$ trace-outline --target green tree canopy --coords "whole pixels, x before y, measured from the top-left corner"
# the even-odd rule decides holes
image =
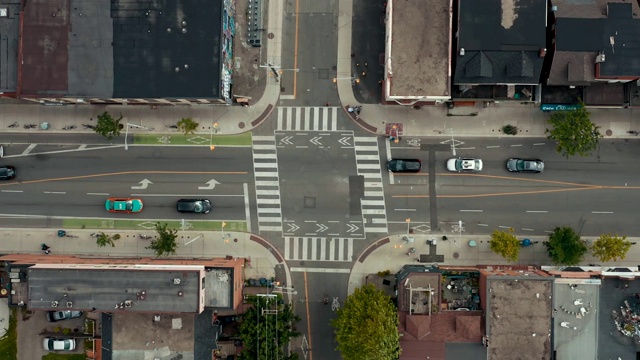
[[[145,248],[147,249],[151,249],[155,252],[157,257],[171,255],[175,255],[178,244],[176,239],[177,237],[177,229],[167,229],[167,223],[161,224],[159,222],[154,225],[158,234],[158,237],[152,240],[150,245]]]
[[[192,120],[192,118],[182,118],[181,120],[177,122],[178,129],[183,132],[184,132],[185,135],[189,134],[193,134],[199,125],[200,124]]]
[[[399,321],[396,308],[389,297],[383,291],[377,290],[372,284],[368,284],[356,289],[354,293],[347,298],[343,306],[337,312],[337,317],[332,322],[339,350],[344,360],[397,360],[401,352],[399,341],[398,325]]]
[[[110,140],[119,135],[121,130],[123,126],[120,122],[123,117],[121,113],[119,119],[115,119],[106,111],[97,116],[97,123],[95,127],[95,132],[102,135]]]
[[[273,293],[273,297],[253,296],[248,297],[247,301],[254,306],[249,307],[243,315],[239,330],[242,340],[243,348],[240,358],[249,360],[258,359],[273,359],[294,360],[298,359],[297,353],[285,356],[284,351],[285,346],[289,343],[291,338],[301,335],[292,329],[296,323],[300,321],[300,317],[294,314],[292,307],[287,304],[283,304],[282,295]]]
[[[492,251],[510,261],[514,262],[518,260],[519,256],[519,252],[521,247],[521,243],[513,234],[515,229],[510,228],[506,231],[502,231],[497,229],[492,233],[491,238],[490,247]]]
[[[621,236],[609,234],[603,234],[595,241],[592,247],[592,255],[597,258],[602,262],[624,260],[628,252],[632,245],[631,242],[627,241],[625,236]]]
[[[570,156],[578,154],[581,156],[589,156],[592,151],[596,149],[602,136],[599,131],[599,127],[590,121],[589,114],[581,100],[578,108],[574,110],[564,111],[560,111],[553,113],[548,121],[554,128],[550,130],[546,128],[545,132],[549,139],[556,141],[556,148],[557,152],[568,158]]]
[[[560,265],[578,265],[582,260],[584,255],[588,250],[587,245],[583,242],[578,234],[570,227],[556,227],[553,232],[549,235],[549,239],[545,244],[549,256],[554,263]]]

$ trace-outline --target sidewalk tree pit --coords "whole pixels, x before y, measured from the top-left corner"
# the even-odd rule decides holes
[[[151,240],[151,244],[145,248],[148,249],[154,250],[157,257],[164,256],[175,255],[177,248],[177,229],[167,229],[168,223],[160,224],[159,222],[155,224],[155,228],[158,234],[158,237]]]
[[[95,127],[95,132],[105,137],[109,140],[111,140],[115,137],[119,136],[122,129],[123,129],[124,125],[120,123],[123,117],[121,113],[119,118],[115,119],[106,111],[97,116],[97,123]]]
[[[519,257],[519,253],[521,246],[521,242],[513,235],[514,231],[513,227],[505,231],[495,229],[491,236],[490,247],[493,252],[501,256],[507,260],[512,262],[516,262]]]
[[[577,265],[582,261],[585,254],[588,250],[587,245],[571,227],[556,227],[550,235],[549,233],[549,240],[545,244],[549,258],[557,265],[568,265],[570,266]]]
[[[192,118],[182,118],[181,120],[176,123],[176,125],[180,131],[184,133],[185,135],[192,134],[193,134],[198,127],[199,123],[192,120]]]
[[[631,249],[632,243],[626,240],[626,236],[619,236],[615,234],[603,234],[596,240],[594,242],[591,248],[593,257],[597,258],[602,262],[616,261],[625,259],[628,251]]]
[[[598,129],[601,128],[590,121],[590,114],[586,109],[581,100],[579,105],[576,109],[564,111],[558,111],[553,114],[548,121],[553,127],[552,129],[546,129],[544,133],[548,134],[547,138],[556,141],[556,151],[567,158],[570,156],[579,155],[585,157],[590,155],[598,147],[600,139],[604,138]]]

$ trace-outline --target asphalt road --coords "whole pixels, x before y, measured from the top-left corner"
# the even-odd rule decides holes
[[[175,208],[176,200],[183,198],[208,198],[215,204],[212,213],[205,215],[209,219],[246,220],[245,196],[250,198],[253,180],[250,148],[217,147],[215,152],[202,148],[164,147],[132,147],[127,151],[117,148],[59,153],[48,153],[46,147],[37,147],[42,152],[11,158],[9,162],[17,168],[17,181],[0,182],[4,213],[16,215],[82,217],[170,219],[178,217]],[[140,214],[121,214],[107,213],[104,208],[104,200],[109,197],[140,197],[146,205]],[[181,214],[180,218],[203,218],[193,214]]]

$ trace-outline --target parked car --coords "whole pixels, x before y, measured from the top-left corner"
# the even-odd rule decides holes
[[[421,161],[417,159],[390,159],[387,163],[387,167],[388,171],[396,173],[416,173],[421,171]]]
[[[16,170],[14,166],[10,166],[8,165],[6,166],[0,166],[0,180],[10,180],[15,178],[16,174]]]
[[[61,339],[57,338],[45,337],[43,343],[44,350],[51,351],[71,351],[75,350],[76,346],[75,339]]]
[[[481,159],[467,158],[452,158],[447,161],[446,166],[448,171],[457,172],[477,172],[481,171],[483,167],[483,163]]]
[[[211,202],[206,199],[180,199],[177,203],[177,211],[181,213],[200,213],[205,214],[210,212],[212,208]]]
[[[544,164],[543,160],[535,159],[509,158],[506,163],[507,170],[511,172],[522,172],[539,173],[544,170]]]
[[[76,318],[82,316],[83,312],[81,311],[72,311],[66,310],[68,311],[48,311],[46,317],[47,315],[47,320],[50,322],[54,322],[71,319]]]
[[[108,212],[113,212],[136,213],[142,211],[143,207],[143,203],[141,199],[135,198],[108,198],[105,203],[105,207]]]

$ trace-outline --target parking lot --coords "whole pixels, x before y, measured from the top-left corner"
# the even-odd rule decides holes
[[[73,319],[56,322],[48,322],[46,318],[46,311],[18,311],[17,327],[18,359],[29,359],[38,360],[48,353],[43,347],[43,333],[50,332],[54,332],[56,327],[62,328],[67,328],[71,330],[70,335],[64,335],[60,332],[59,337],[72,337],[75,329],[81,335],[84,331],[84,314],[82,317]],[[84,350],[84,339],[78,339],[76,342],[76,350],[72,352],[64,352],[67,353],[82,353]]]

